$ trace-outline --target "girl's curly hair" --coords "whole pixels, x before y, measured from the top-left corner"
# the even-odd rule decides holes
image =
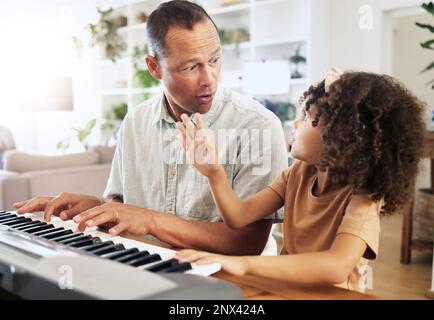
[[[329,93],[325,92],[324,81],[315,86],[311,86],[303,95],[300,102],[305,104],[306,111],[314,104],[318,111],[313,126],[318,124],[320,117],[324,117],[326,123],[322,135],[324,147],[319,166],[321,170],[329,170],[333,181],[341,185],[350,185],[356,194],[367,193],[375,203],[384,199],[380,214],[390,214],[403,207],[412,194],[419,161],[422,157],[425,126],[423,121],[425,105],[398,81],[390,76],[361,72],[346,72],[330,86]]]

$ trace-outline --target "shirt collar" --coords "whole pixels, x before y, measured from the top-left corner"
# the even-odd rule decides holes
[[[207,128],[211,126],[213,122],[217,119],[221,109],[223,105],[224,96],[223,89],[218,86],[216,93],[214,97],[210,111],[203,115],[203,120],[204,124]],[[175,120],[169,115],[167,101],[163,92],[160,97],[152,123],[153,126],[158,123],[164,121],[168,123],[175,123]],[[191,118],[195,117],[192,113]]]

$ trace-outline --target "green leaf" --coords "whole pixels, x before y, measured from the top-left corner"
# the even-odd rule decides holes
[[[135,73],[135,79],[137,83],[138,86],[146,88],[155,86],[159,84],[159,80],[155,79],[149,72],[148,70],[142,69],[138,69]]]
[[[415,24],[421,28],[427,29],[432,33],[434,33],[434,26],[426,24],[424,24],[416,22]]]
[[[433,2],[428,2],[430,3],[426,3],[422,4],[422,8],[423,8],[429,13],[434,16],[434,6]]]
[[[423,70],[420,72],[422,73],[426,72],[434,68],[434,62],[433,62]]]
[[[83,130],[83,131],[86,135],[90,134],[91,130],[92,130],[96,123],[96,119],[94,119],[96,118],[92,119],[88,122]]]
[[[62,150],[64,152],[69,148],[70,144],[70,138],[67,138],[61,141],[56,144],[56,149],[58,150]]]
[[[427,49],[434,50],[434,39],[430,40],[424,42],[420,44],[422,48]]]

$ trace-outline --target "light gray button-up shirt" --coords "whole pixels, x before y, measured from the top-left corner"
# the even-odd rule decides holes
[[[222,220],[215,205],[207,179],[188,162],[179,142],[175,122],[169,114],[163,93],[141,104],[128,112],[121,127],[110,175],[104,195],[105,198],[119,197],[126,203],[158,211],[167,212],[188,220],[198,220],[214,222]],[[202,117],[209,136],[215,140],[222,165],[235,193],[243,199],[263,189],[275,179],[288,166],[287,151],[285,146],[283,130],[279,119],[262,105],[254,100],[224,88],[218,88],[210,110]],[[282,210],[266,218],[282,220]]]

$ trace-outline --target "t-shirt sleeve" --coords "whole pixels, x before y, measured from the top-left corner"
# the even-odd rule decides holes
[[[123,187],[122,180],[123,182],[122,173],[122,155],[123,135],[124,123],[122,123],[121,127],[118,133],[117,145],[115,151],[112,163],[110,174],[103,194],[103,198],[108,199],[117,198],[123,200]]]
[[[363,257],[367,259],[374,260],[378,253],[380,226],[380,211],[382,202],[373,202],[368,196],[362,195],[354,195],[351,199],[347,207],[341,224],[338,229],[337,234],[345,233],[354,235],[360,238],[368,245]]]
[[[293,167],[293,165],[282,172],[268,187],[276,193],[282,200],[283,201],[285,201],[285,195],[287,187],[288,178]]]
[[[294,162],[291,166],[287,168],[275,179],[267,186],[276,193],[282,200],[283,201],[285,201],[286,187],[287,189],[288,181],[289,177],[294,168],[295,167],[299,165],[299,161],[294,161]]]

